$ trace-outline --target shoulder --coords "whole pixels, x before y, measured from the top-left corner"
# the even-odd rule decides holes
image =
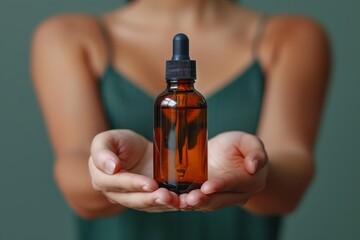
[[[36,29],[33,34],[32,49],[33,55],[42,55],[43,53],[55,51],[55,49],[60,50],[67,50],[79,55],[84,54],[90,56],[91,59],[96,58],[92,55],[104,55],[105,50],[102,33],[101,32],[98,21],[95,17],[83,14],[65,14],[51,17],[43,21]],[[100,67],[94,66],[95,69]],[[100,65],[95,63],[94,65]]]
[[[79,14],[69,14],[65,15],[60,15],[49,18],[40,23],[34,33],[34,40],[45,40],[62,38],[61,40],[66,39],[71,40],[75,42],[81,40],[81,38],[87,37],[98,32],[98,27],[95,18],[87,15]]]
[[[279,16],[268,17],[269,21],[273,28],[275,28],[279,30],[283,30],[290,31],[293,33],[296,32],[301,29],[302,30],[309,31],[316,31],[317,33],[324,32],[323,28],[316,20],[309,17],[302,16],[298,15],[277,15]]]
[[[316,21],[310,18],[301,16],[295,16],[282,15],[269,18],[263,38],[263,43],[260,50],[261,57],[267,69],[278,63],[281,58],[287,58],[294,61],[301,61],[303,59],[316,58],[324,62],[330,61],[330,43],[326,31],[323,26]]]
[[[282,44],[288,45],[315,44],[328,44],[328,38],[325,30],[322,25],[315,20],[307,17],[299,16],[278,16],[270,19],[269,26],[273,32],[275,40]]]

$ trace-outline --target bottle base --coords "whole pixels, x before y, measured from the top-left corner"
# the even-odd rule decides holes
[[[200,187],[203,185],[199,183],[184,183],[170,184],[166,182],[157,183],[160,188],[165,188],[169,190],[178,194],[188,193],[193,190],[202,188]]]

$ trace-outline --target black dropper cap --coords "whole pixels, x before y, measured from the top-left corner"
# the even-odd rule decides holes
[[[171,60],[166,61],[166,81],[191,80],[196,80],[196,63],[194,60],[190,60],[189,53],[189,40],[187,36],[182,33],[178,33],[173,39],[173,55]]]

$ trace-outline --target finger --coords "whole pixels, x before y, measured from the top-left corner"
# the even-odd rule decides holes
[[[166,212],[170,212],[179,211],[179,209],[171,205],[161,204],[158,203],[158,204],[152,207],[140,208],[131,208],[133,209],[141,211],[145,211],[151,213]],[[119,203],[115,201],[110,198],[107,199],[114,204],[119,204]]]
[[[182,211],[187,210],[188,210],[188,206],[189,207],[187,203],[186,204],[186,199],[187,193],[186,193],[179,195],[179,207]]]
[[[126,207],[139,210],[146,211],[155,211],[174,210],[174,211],[178,210],[179,201],[178,196],[163,188],[160,188],[154,192],[148,193],[141,192],[125,193],[118,193],[110,192],[106,193],[107,197]]]
[[[223,173],[221,176],[209,179],[204,183],[203,184],[200,189],[205,194],[210,194],[220,192],[235,192],[241,189],[244,191],[241,187],[243,187],[241,183],[241,177],[239,172],[239,174],[231,173]]]
[[[91,155],[90,159],[98,169],[105,173],[109,174],[113,174],[120,171],[121,166],[120,165],[120,161],[116,153],[116,148],[114,144],[115,140],[115,135],[114,131],[107,131],[99,134],[95,136],[92,142],[91,147]]]
[[[98,151],[95,156],[90,156],[89,163],[92,162],[96,168],[103,172],[104,173],[109,174],[111,175],[120,171],[121,167],[120,161],[117,156],[117,155],[110,151],[111,150],[107,150],[103,149],[105,150]]]
[[[253,179],[255,176],[248,174],[244,169],[243,171],[231,172],[222,173],[221,176],[215,177],[208,180],[202,185],[200,189],[202,193],[207,194],[219,193],[230,192],[236,192],[240,193],[257,191],[258,189],[262,188],[262,181],[254,181]]]
[[[187,194],[183,194],[179,196],[180,204],[179,203],[179,208],[183,211],[191,211],[195,210],[198,205],[203,205],[208,198],[207,195],[202,193],[199,189],[196,189]]]
[[[219,146],[225,146],[225,149],[218,150],[227,153],[227,157],[231,156],[236,158],[241,157],[245,159],[245,167],[246,171],[250,174],[254,174],[266,165],[267,159],[266,153],[262,141],[257,137],[253,135],[242,132],[236,131],[219,134],[215,137],[209,141],[209,149],[217,148]],[[217,157],[216,155],[212,157]]]
[[[226,136],[222,134],[218,135],[222,138],[227,139],[222,141],[232,142],[236,149],[234,155],[240,155],[245,158],[245,167],[246,171],[250,174],[255,174],[265,166],[267,161],[267,156],[265,150],[264,145],[261,140],[257,137],[253,135],[242,132],[227,132]]]
[[[248,173],[253,175],[260,171],[266,164],[268,160],[267,157],[266,153],[262,151],[252,151],[254,152],[250,152],[245,158],[244,162],[245,168]]]
[[[104,172],[111,174],[118,172],[120,169],[120,164],[123,169],[128,170],[133,168],[141,158],[144,154],[147,149],[148,142],[140,135],[136,133],[129,130],[110,130],[99,134],[93,139],[91,147],[91,155],[95,164],[95,166]]]
[[[257,137],[253,135],[249,134],[242,134],[238,141],[236,141],[237,145],[236,145],[245,158],[245,167],[246,171],[250,174],[255,174],[266,165],[267,161],[267,157],[264,146],[261,140]]]
[[[127,172],[126,171],[122,171],[113,175],[109,175],[102,172],[95,166],[93,162],[89,162],[89,167],[92,178],[93,184],[99,188],[94,187],[95,189],[104,191],[125,192],[151,192],[157,190],[158,186],[155,180],[146,176],[141,175]]]
[[[199,191],[191,191],[186,197],[186,203],[190,206],[197,211],[214,211],[222,209],[231,206],[237,205],[241,205],[245,204],[248,199],[250,195],[246,193],[218,193],[207,195],[204,194]]]

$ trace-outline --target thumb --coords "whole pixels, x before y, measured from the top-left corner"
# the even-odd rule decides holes
[[[137,166],[140,161],[144,158],[147,148],[148,150],[149,142],[145,138],[138,134],[130,130],[121,129],[117,130],[111,130],[103,132],[97,135],[94,139],[91,146],[91,153],[95,166],[106,173],[111,174],[118,172],[120,169],[120,164],[122,169],[130,170]]]
[[[222,142],[225,142],[224,146],[226,151],[228,155],[236,158],[240,156],[244,158],[244,162],[245,170],[251,175],[255,174],[263,168],[266,164],[268,160],[264,145],[261,140],[257,136],[249,134],[244,132],[232,131],[233,132],[228,132],[218,135],[222,140]]]
[[[119,172],[121,168],[119,159],[118,158],[114,153],[108,150],[104,149],[103,150],[95,151],[95,152],[91,154],[89,161],[92,161],[96,168],[103,172],[111,175]]]
[[[266,152],[263,144],[261,140],[257,137],[253,135],[247,134],[245,135],[244,135],[239,146],[245,157],[244,164],[245,164],[245,168],[248,173],[252,175],[255,174],[263,168],[266,164],[268,160]]]
[[[89,161],[92,161],[96,168],[105,173],[110,174],[114,174],[120,171],[121,166],[120,165],[120,161],[116,153],[116,149],[113,145],[114,140],[112,136],[113,134],[109,131],[96,135],[92,142],[91,147],[91,155]]]

